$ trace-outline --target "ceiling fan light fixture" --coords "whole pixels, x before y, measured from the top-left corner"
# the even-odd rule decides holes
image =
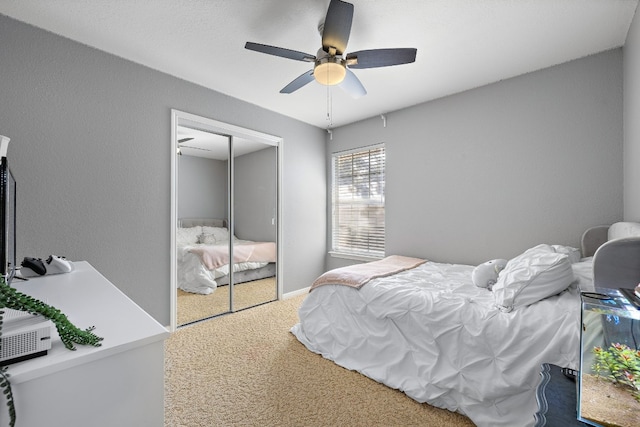
[[[316,81],[321,84],[330,86],[339,84],[343,81],[346,75],[346,69],[345,62],[341,57],[335,56],[326,56],[328,57],[319,58],[315,63],[313,75]]]

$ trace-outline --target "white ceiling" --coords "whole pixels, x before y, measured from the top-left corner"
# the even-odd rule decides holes
[[[353,70],[369,93],[364,97],[354,100],[336,87],[329,88],[313,82],[289,96],[278,92],[281,88],[310,68],[311,64],[267,55],[244,49],[245,41],[251,41],[315,54],[322,42],[316,27],[323,21],[330,0],[120,0],[102,1],[80,0],[0,0],[0,13],[147,66],[322,128],[332,128],[589,55],[622,46],[639,0],[350,0],[356,6],[347,52],[376,48],[415,47],[418,51],[415,63],[384,68]]]

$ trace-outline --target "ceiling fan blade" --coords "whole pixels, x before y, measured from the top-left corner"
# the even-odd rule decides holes
[[[212,150],[205,148],[192,146],[182,145],[181,148],[185,148],[192,149],[196,150],[207,151],[211,152]]]
[[[194,139],[193,137],[186,137],[188,138],[183,138],[178,140],[178,143],[181,144],[183,143]]]
[[[322,44],[323,48],[327,53],[331,47],[336,48],[336,54],[341,55],[345,52],[350,34],[352,24],[354,8],[353,4],[338,0],[331,0],[324,23],[322,38]]]
[[[246,42],[245,47],[246,49],[255,51],[267,54],[286,58],[301,61],[310,62],[314,62],[316,58],[312,55],[302,52],[278,47],[267,45],[251,42]]]
[[[342,89],[354,98],[358,98],[367,94],[366,90],[360,81],[354,73],[348,69],[344,80],[339,85]]]
[[[393,48],[391,49],[381,49],[365,50],[347,54],[346,58],[347,64],[349,68],[358,69],[382,67],[411,63],[415,61],[417,49],[413,48]]]
[[[313,73],[313,69],[304,73],[295,79],[282,89],[280,92],[281,93],[289,94],[299,89],[307,84],[313,80],[314,80]]]

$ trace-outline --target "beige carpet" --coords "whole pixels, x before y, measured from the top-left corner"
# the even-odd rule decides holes
[[[206,318],[224,313],[229,311],[229,286],[219,286],[211,294],[205,295],[186,292],[178,288],[177,309],[177,319],[178,325],[183,325]],[[234,285],[234,305],[236,311],[245,308],[260,304],[266,302],[276,300],[277,294],[275,277],[272,277]]]
[[[474,426],[465,416],[416,402],[400,392],[389,388],[352,371],[340,367],[305,348],[288,330],[298,321],[297,308],[305,295],[271,303],[181,328],[166,341],[165,396],[165,427],[257,426]]]

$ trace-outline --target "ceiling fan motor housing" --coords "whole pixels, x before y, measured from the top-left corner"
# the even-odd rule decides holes
[[[340,56],[339,56],[325,52],[322,48],[318,50],[315,62],[313,75],[316,81],[324,85],[335,85],[341,83],[344,79],[346,75],[346,61]]]

